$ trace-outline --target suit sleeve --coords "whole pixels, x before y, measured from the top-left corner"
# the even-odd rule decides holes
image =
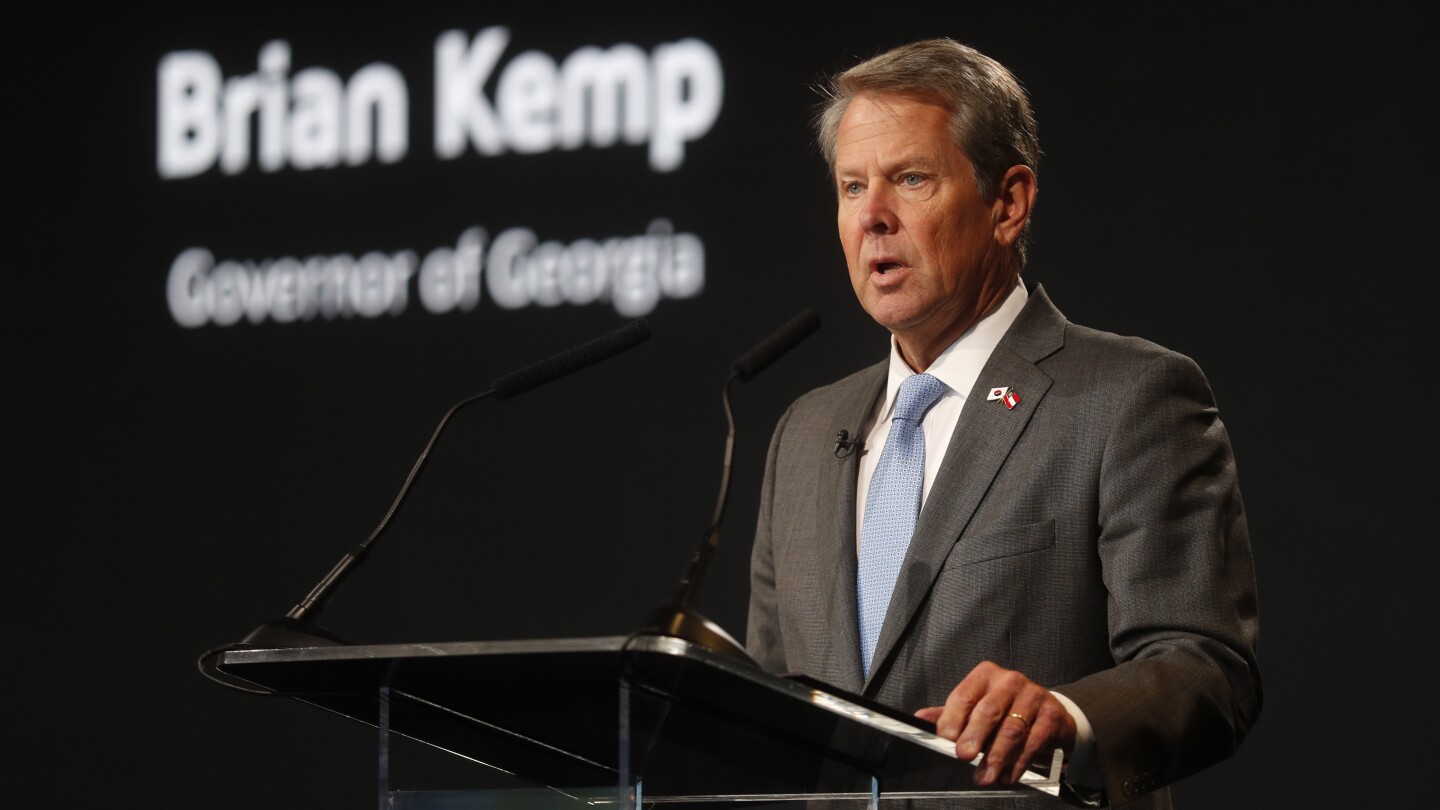
[[[1204,376],[1190,359],[1168,352],[1154,359],[1112,402],[1116,409],[1103,453],[1098,490],[1098,548],[1108,600],[1108,639],[1117,666],[1054,689],[1074,700],[1091,722],[1109,801],[1118,805],[1226,758],[1234,752],[1260,712],[1261,686],[1256,653],[1258,630],[1257,601],[1249,539],[1230,443]]]
[[[771,531],[778,458],[786,426],[794,410],[793,404],[781,418],[774,432],[767,457],[751,563],[751,586],[746,638],[748,652],[765,671],[772,672],[787,672],[776,597],[776,580]]]

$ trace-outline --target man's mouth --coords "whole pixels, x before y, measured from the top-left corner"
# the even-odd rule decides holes
[[[883,274],[899,268],[903,266],[901,263],[893,261],[883,261],[875,263],[874,271]]]

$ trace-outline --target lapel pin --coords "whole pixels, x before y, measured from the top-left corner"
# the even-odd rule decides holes
[[[987,401],[1002,401],[1008,409],[1012,410],[1020,403],[1019,393],[1007,386],[991,388],[987,396]]]

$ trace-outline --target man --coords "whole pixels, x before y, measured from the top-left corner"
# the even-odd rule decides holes
[[[1257,718],[1260,706],[1255,588],[1247,530],[1229,442],[1204,376],[1189,359],[1144,341],[1087,329],[1067,322],[1040,287],[1021,283],[1028,221],[1037,195],[1038,142],[1027,96],[1003,65],[948,39],[899,47],[838,75],[816,125],[837,191],[838,228],[854,289],[863,308],[892,334],[890,359],[801,397],[782,418],[771,445],[753,558],[748,647],[761,666],[775,672],[802,672],[930,719],[966,762],[985,754],[973,780],[980,786],[1012,785],[1030,763],[1046,763],[1057,747],[1067,754],[1067,781],[1114,804],[1168,808],[1166,785],[1230,755]]]

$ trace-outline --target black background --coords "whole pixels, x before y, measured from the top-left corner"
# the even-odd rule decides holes
[[[750,535],[769,427],[795,395],[882,357],[885,336],[853,303],[834,233],[831,191],[806,127],[818,78],[899,42],[945,34],[1005,62],[1032,92],[1044,149],[1030,269],[1072,321],[1157,341],[1194,357],[1209,374],[1236,449],[1260,576],[1264,716],[1237,757],[1177,786],[1181,807],[1266,807],[1362,796],[1401,807],[1418,800],[1431,692],[1421,684],[1421,654],[1433,648],[1431,457],[1429,305],[1434,260],[1420,249],[1434,215],[1434,74],[1418,3],[1330,4],[1283,12],[1249,4],[1116,9],[1063,4],[1014,10],[979,4],[804,8],[532,4],[370,9],[109,12],[96,20],[53,9],[32,31],[12,29],[11,184],[6,459],[11,526],[6,601],[14,636],[6,657],[11,773],[23,806],[368,807],[373,800],[373,732],[297,703],[230,693],[196,674],[195,655],[285,610],[378,521],[441,414],[496,376],[622,324],[608,304],[429,315],[414,301],[402,317],[181,329],[164,299],[169,262],[192,245],[235,259],[441,247],[469,228],[531,227],[545,240],[637,235],[657,216],[705,241],[707,286],[697,299],[663,300],[649,317],[656,337],[637,351],[512,401],[478,406],[457,418],[379,551],[326,613],[324,623],[361,642],[430,641],[624,634],[671,591],[712,511],[725,431],[719,393],[729,362],[805,306],[823,312],[823,330],[736,395],[740,434],[727,530],[700,607],[732,633],[743,633]],[[721,116],[672,174],[650,171],[643,146],[439,160],[431,147],[434,40],[443,30],[509,26],[506,60],[532,47],[559,59],[581,46],[702,39],[718,51],[726,80]],[[230,75],[254,72],[258,48],[273,38],[291,43],[292,71],[319,64],[345,76],[376,60],[397,66],[410,86],[410,154],[397,164],[161,180],[155,171],[156,65],[166,52],[203,49]]]

